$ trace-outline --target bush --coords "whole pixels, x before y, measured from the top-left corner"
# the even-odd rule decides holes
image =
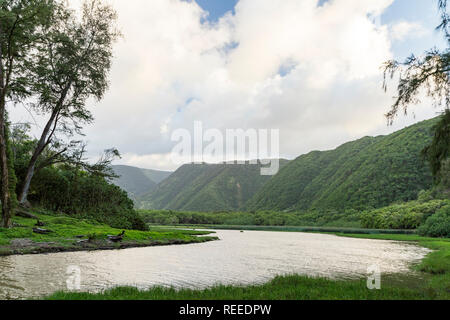
[[[423,236],[436,237],[445,237],[450,238],[450,205],[447,205],[438,210],[434,215],[430,216],[422,226],[418,230],[419,234]]]
[[[86,218],[97,221],[115,228],[124,229],[147,230],[146,224],[140,215],[134,209],[133,201],[128,197],[127,193],[111,183],[105,178],[65,165],[45,168],[36,173],[32,181],[29,196],[30,202],[39,207],[55,212],[65,213],[69,216],[82,219]]]
[[[428,202],[412,201],[404,203],[396,204],[386,207],[378,209],[365,211],[361,215],[361,223],[364,228],[375,229],[416,229],[426,221],[429,217],[433,215],[441,208],[450,202],[447,200],[433,200]]]

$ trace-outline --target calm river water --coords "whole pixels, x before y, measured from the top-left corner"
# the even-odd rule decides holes
[[[193,288],[203,288],[219,284],[239,284],[262,283],[278,275],[297,273],[298,274],[336,278],[358,278],[366,275],[368,266],[377,265],[383,273],[400,273],[409,272],[409,264],[419,262],[430,250],[406,243],[398,242],[347,238],[330,235],[288,232],[234,231],[216,231],[221,240],[201,244],[140,248],[110,251],[82,252],[0,257],[0,299],[21,299],[46,295],[58,290],[65,290],[69,267],[76,266],[80,272],[81,290],[88,291],[96,291],[120,285],[132,285],[143,289],[156,285]]]

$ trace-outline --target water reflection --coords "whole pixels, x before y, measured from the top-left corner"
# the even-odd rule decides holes
[[[300,233],[247,231],[243,233],[236,231],[218,231],[217,234],[221,240],[207,243],[177,246],[154,247],[107,251],[60,253],[53,254],[0,257],[0,298],[12,299],[36,297],[52,293],[57,290],[66,289],[67,267],[72,265],[79,266],[81,270],[81,290],[95,291],[118,285],[132,285],[143,289],[156,285],[193,288],[202,288],[218,284],[244,284],[265,282],[277,275],[294,273],[335,278],[357,278],[365,275],[369,265],[378,265],[383,273],[396,273],[409,272],[409,265],[423,258],[430,250],[410,244],[390,241],[344,238],[331,235]]]

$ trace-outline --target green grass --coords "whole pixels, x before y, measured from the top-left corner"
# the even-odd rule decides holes
[[[158,287],[143,291],[130,287],[120,287],[105,291],[97,294],[58,292],[46,298],[52,300],[218,300],[331,300],[342,299],[349,300],[362,299],[366,300],[381,299],[430,299],[434,297],[426,292],[420,292],[406,288],[385,287],[380,290],[369,290],[366,286],[366,281],[362,280],[356,281],[336,281],[320,278],[312,278],[295,275],[278,277],[266,284],[249,286],[218,286],[204,290],[176,289]]]
[[[8,229],[0,228],[0,255],[16,253],[37,253],[49,251],[50,252],[57,248],[61,251],[67,250],[82,249],[76,244],[77,236],[83,235],[87,238],[91,237],[100,243],[107,239],[107,235],[113,235],[121,233],[122,229],[116,229],[92,220],[81,219],[77,219],[62,215],[42,214],[37,213],[35,214],[45,225],[43,228],[54,231],[47,235],[35,234],[32,230],[37,220],[18,217],[13,217],[14,228]],[[187,230],[171,230],[167,228],[152,228],[148,231],[126,230],[123,242],[115,245],[118,248],[125,245],[129,246],[157,245],[169,244],[174,242],[183,243],[200,242],[215,239],[215,237],[197,237],[209,234],[211,232]],[[11,246],[11,242],[16,239],[30,239],[36,246],[18,249]],[[50,243],[45,247],[41,246],[44,243]],[[91,249],[95,248],[94,244]],[[38,252],[34,252],[39,248]]]
[[[58,292],[46,298],[53,300],[212,300],[322,300],[399,300],[422,299],[430,300],[435,299],[450,300],[450,239],[425,238],[417,235],[383,234],[349,234],[335,233],[340,236],[386,240],[410,241],[434,250],[419,264],[411,267],[420,273],[419,274],[393,275],[385,275],[382,279],[382,290],[368,290],[366,286],[366,280],[332,280],[321,278],[314,278],[296,275],[280,276],[265,284],[248,286],[217,286],[203,290],[197,290],[165,288],[157,287],[141,291],[135,288],[127,287],[119,287],[95,294],[89,293]]]

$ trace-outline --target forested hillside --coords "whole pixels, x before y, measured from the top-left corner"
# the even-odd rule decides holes
[[[169,171],[163,171],[148,169],[139,168],[144,174],[145,176],[157,184],[158,184],[170,176],[173,172]]]
[[[287,165],[256,194],[249,202],[246,209],[251,210],[292,210],[325,209],[355,209],[376,208],[386,206],[396,201],[404,201],[416,199],[419,191],[430,188],[432,184],[432,178],[429,166],[421,159],[421,150],[431,142],[433,130],[436,119],[421,122],[387,136],[371,137],[365,137],[359,140],[347,143],[331,151],[320,152],[316,151],[299,157]]]
[[[262,176],[260,173],[261,165],[243,164],[187,164],[180,168],[168,178],[158,185],[154,191],[140,198],[140,208],[151,209],[163,209],[212,212],[213,211],[232,211],[242,209],[248,200],[272,177],[268,176]],[[285,164],[287,160],[282,160],[281,165]]]
[[[148,191],[156,187],[156,183],[148,178],[139,168],[128,166],[119,165],[115,165],[113,168],[114,172],[118,177],[113,180],[112,182],[123,190],[127,192],[130,197],[134,200],[139,196]]]
[[[118,186],[123,190],[127,192],[130,198],[132,198],[135,203],[137,202],[139,197],[150,192],[151,191],[156,188],[157,184],[167,178],[171,173],[171,172],[162,171],[138,168],[136,167],[121,165],[112,166],[114,173],[119,177],[113,179],[113,183]]]

